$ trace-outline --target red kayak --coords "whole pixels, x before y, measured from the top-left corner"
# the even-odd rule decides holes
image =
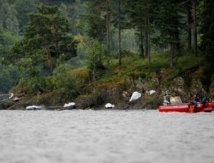
[[[189,113],[200,112],[209,112],[213,111],[213,105],[214,107],[213,103],[208,103],[206,107],[202,107],[204,106],[202,104],[198,104],[198,105],[195,110],[193,105],[189,105],[188,103],[182,103],[184,104],[180,104],[174,105],[173,104],[167,105],[160,105],[158,108],[159,112],[185,112]]]
[[[188,103],[182,103],[180,99],[180,97],[173,97],[170,99],[172,99],[170,104],[167,104],[158,106],[159,113],[160,112],[184,112],[188,113],[201,112],[209,112],[213,111],[214,107],[214,103],[210,102],[207,102],[204,108],[203,104],[199,103],[198,103],[196,108],[193,107],[195,106]],[[175,99],[177,100],[175,101],[177,102],[173,103]]]

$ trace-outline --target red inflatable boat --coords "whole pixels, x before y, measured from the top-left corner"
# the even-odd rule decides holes
[[[191,105],[187,103],[182,103],[180,97],[178,96],[174,97],[170,97],[170,104],[167,104],[163,105],[165,104],[158,106],[159,113],[160,112],[184,112],[188,113],[201,112],[209,112],[213,111],[214,107],[214,103],[210,102],[207,102],[205,105],[205,107],[203,107],[203,104],[199,103],[198,104],[196,108],[194,108],[194,105]]]

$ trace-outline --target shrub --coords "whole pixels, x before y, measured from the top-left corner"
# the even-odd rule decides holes
[[[79,93],[80,84],[79,79],[75,76],[77,75],[71,74],[69,72],[69,67],[68,69],[67,65],[62,65],[57,68],[56,69],[52,77],[52,81],[54,89],[54,90],[63,95],[63,97],[68,98],[75,98]]]

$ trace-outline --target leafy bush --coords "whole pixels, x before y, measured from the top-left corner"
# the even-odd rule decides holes
[[[54,90],[63,95],[63,97],[68,98],[75,98],[79,93],[79,89],[80,87],[78,77],[77,79],[76,75],[72,74],[69,73],[69,65],[63,64],[65,65],[61,65],[57,68],[55,70],[52,77],[52,81],[54,89]]]
[[[45,77],[41,78],[34,78],[28,79],[26,85],[27,83],[27,93],[30,94],[39,94],[50,91],[53,89],[53,84],[52,86],[51,78],[49,77]]]

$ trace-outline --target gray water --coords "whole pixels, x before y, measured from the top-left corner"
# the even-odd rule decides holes
[[[197,113],[193,114],[187,113],[160,113],[155,110],[142,110],[128,111],[104,110],[100,111],[88,110],[82,110],[48,111],[43,110],[35,111],[6,111],[0,111],[0,163],[214,163],[214,112],[208,113]]]

